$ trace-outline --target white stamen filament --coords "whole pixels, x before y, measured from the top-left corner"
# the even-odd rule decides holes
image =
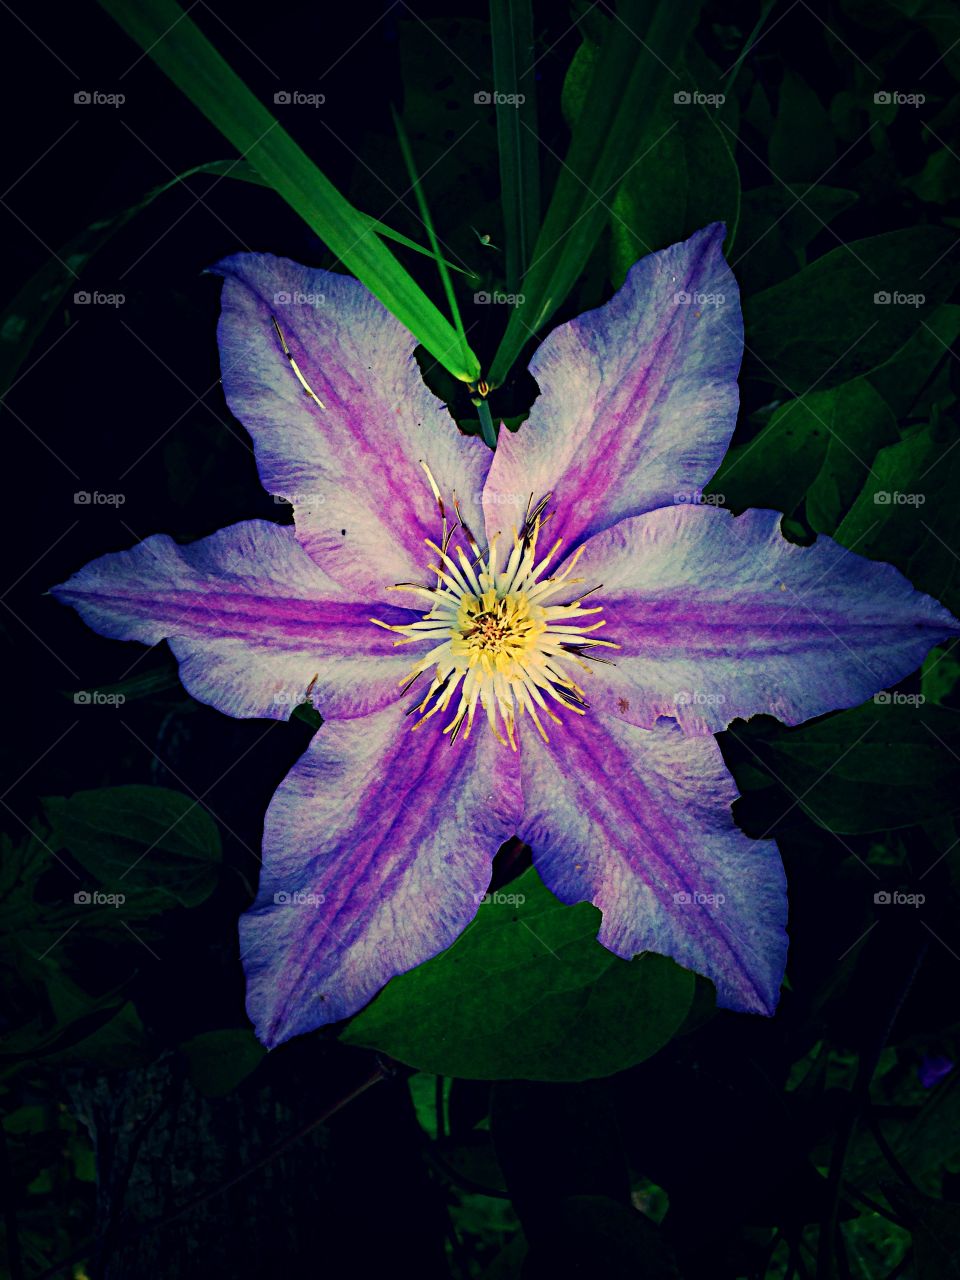
[[[580,619],[603,612],[599,606],[581,608],[586,592],[563,604],[556,598],[584,580],[569,577],[584,548],[579,548],[559,575],[541,577],[562,544],[559,538],[537,564],[536,551],[545,499],[529,514],[522,530],[513,534],[513,545],[501,571],[495,536],[485,557],[460,521],[459,526],[474,553],[473,564],[460,544],[451,551],[449,544],[458,526],[448,531],[445,508],[430,469],[422,462],[444,525],[440,545],[427,539],[426,544],[438,559],[428,567],[438,580],[434,589],[411,583],[400,583],[390,589],[411,592],[431,603],[420,621],[399,626],[370,620],[400,636],[395,645],[430,642],[431,646],[400,683],[405,692],[426,671],[436,668],[424,698],[412,710],[420,714],[412,728],[416,730],[460,696],[453,716],[441,731],[454,742],[462,730],[464,739],[469,738],[479,703],[497,740],[516,751],[515,728],[518,716],[527,713],[544,741],[550,741],[539,716],[561,723],[543,695],[575,714],[584,715],[588,705],[583,691],[568,675],[557,659],[570,656],[586,671],[584,650],[597,646],[617,648],[615,643],[591,635],[605,625],[604,619],[586,624]]]

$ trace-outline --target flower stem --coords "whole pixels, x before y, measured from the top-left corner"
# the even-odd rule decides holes
[[[491,449],[495,449],[497,442],[497,431],[494,425],[489,404],[486,399],[482,399],[477,402],[479,418],[484,441]]]

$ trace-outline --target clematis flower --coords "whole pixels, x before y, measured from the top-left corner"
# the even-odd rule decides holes
[[[412,336],[357,281],[266,255],[235,255],[214,268],[224,279],[219,337],[226,401],[251,434],[264,487],[293,501],[294,527],[249,520],[186,546],[160,535],[94,561],[54,592],[103,635],[150,644],[167,637],[189,693],[232,716],[287,717],[292,701],[309,699],[325,721],[268,806],[259,896],[239,926],[251,1020],[267,1046],[358,1011],[388,980],[450,946],[479,909],[497,848],[514,833],[531,845],[539,875],[563,902],[592,901],[602,912],[599,942],[625,959],[651,949],[713,980],[720,1006],[771,1015],[786,962],[786,883],[774,842],[749,840],[732,821],[733,785],[713,736],[736,718],[769,713],[790,724],[860,702],[917,668],[931,647],[959,630],[951,614],[888,565],[862,559],[824,536],[805,549],[784,540],[776,511],[727,512],[694,499],[722,460],[735,425],[743,338],[736,283],[722,256],[723,226],[714,225],[636,264],[611,302],[553,330],[530,364],[541,392],[519,433],[502,432],[496,452],[460,434],[418,375]]]

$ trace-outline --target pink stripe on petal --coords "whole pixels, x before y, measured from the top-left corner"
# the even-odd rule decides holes
[[[388,584],[422,578],[430,555],[423,538],[439,541],[441,526],[437,505],[420,462],[426,462],[439,486],[452,521],[454,491],[470,527],[481,528],[480,493],[492,458],[489,449],[478,439],[461,436],[449,414],[424,385],[414,357],[415,339],[362,284],[349,277],[309,268],[265,254],[241,254],[224,260],[212,269],[224,277],[219,337],[223,383],[228,405],[253,438],[261,481],[269,492],[293,501],[297,534],[306,549],[330,576],[369,599],[381,599]],[[301,374],[324,407],[308,396],[286,356],[273,323],[274,317]]]
[[[742,356],[743,332],[737,284],[722,255],[724,226],[714,223],[684,242],[645,257],[632,268],[619,292],[605,305],[556,328],[537,350],[530,366],[542,392],[517,434],[502,432],[483,495],[488,534],[518,525],[529,494],[536,500],[551,493],[551,540],[562,535],[567,550],[621,519],[673,503],[677,493],[690,494],[711,479],[725,452],[735,425],[739,400],[736,380]]]
[[[75,608],[86,623],[102,635],[153,645],[166,637],[179,661],[182,683],[193,696],[233,716],[287,719],[298,701],[309,700],[326,716],[362,715],[396,700],[410,661],[405,652],[394,648],[390,634],[370,622],[371,608],[355,601],[321,571],[297,542],[292,528],[251,520],[182,547],[165,535],[154,535],[127,551],[103,555],[51,592],[58,600]],[[379,606],[374,612],[385,622],[408,621],[415,616],[402,609]]]
[[[403,707],[392,707],[362,719],[324,724],[274,797],[265,822],[263,869],[257,900],[240,922],[241,953],[247,976],[247,1009],[260,1039],[268,1047],[359,1010],[394,975],[405,972],[449,946],[472,919],[490,880],[492,860],[499,846],[515,832],[521,804],[516,756],[483,731],[454,743],[430,726],[411,734]]]
[[[587,541],[577,572],[590,583],[604,583],[597,595],[607,623],[603,633],[622,647],[608,654],[616,666],[597,668],[586,686],[588,699],[598,712],[647,728],[663,715],[676,718],[689,734],[720,732],[735,718],[768,713],[791,725],[835,709],[856,705],[917,669],[933,646],[960,633],[960,623],[934,599],[915,590],[894,566],[867,560],[822,535],[808,548],[783,539],[778,512],[751,510],[738,517],[708,505],[680,505],[629,519]]]
[[[772,1015],[777,1004],[787,949],[785,876],[773,841],[751,841],[736,827],[729,808],[737,793],[713,737],[688,738],[669,720],[648,731],[588,713],[582,720],[571,717],[551,733],[549,747],[525,729],[520,758],[525,812],[520,836],[532,845],[534,863],[547,886],[564,902],[590,901],[603,912],[598,941],[625,960],[646,950],[666,955],[714,982],[721,1007]]]

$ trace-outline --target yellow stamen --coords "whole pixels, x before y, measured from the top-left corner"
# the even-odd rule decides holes
[[[581,606],[596,588],[576,593],[583,579],[570,577],[585,548],[580,547],[555,574],[546,577],[546,570],[563,545],[560,538],[538,562],[536,552],[540,531],[551,515],[545,512],[547,497],[535,503],[531,494],[522,528],[513,531],[503,568],[495,534],[485,555],[464,522],[455,496],[456,523],[449,529],[444,501],[429,466],[421,461],[443,524],[440,541],[424,540],[437,559],[428,566],[437,579],[434,588],[407,581],[389,589],[412,592],[430,603],[418,622],[398,625],[371,618],[371,622],[400,636],[395,645],[420,643],[429,647],[400,684],[405,693],[424,672],[434,672],[426,694],[410,709],[416,731],[437,714],[453,709],[453,716],[441,731],[451,743],[469,738],[479,706],[496,740],[516,752],[518,720],[526,713],[543,742],[550,743],[541,717],[561,726],[563,722],[550,706],[584,717],[589,707],[584,691],[567,675],[557,658],[571,659],[584,669],[594,647],[618,648],[615,643],[592,636],[605,625],[605,619],[587,622],[586,617],[602,613],[601,606]],[[458,532],[470,552],[454,540]]]

